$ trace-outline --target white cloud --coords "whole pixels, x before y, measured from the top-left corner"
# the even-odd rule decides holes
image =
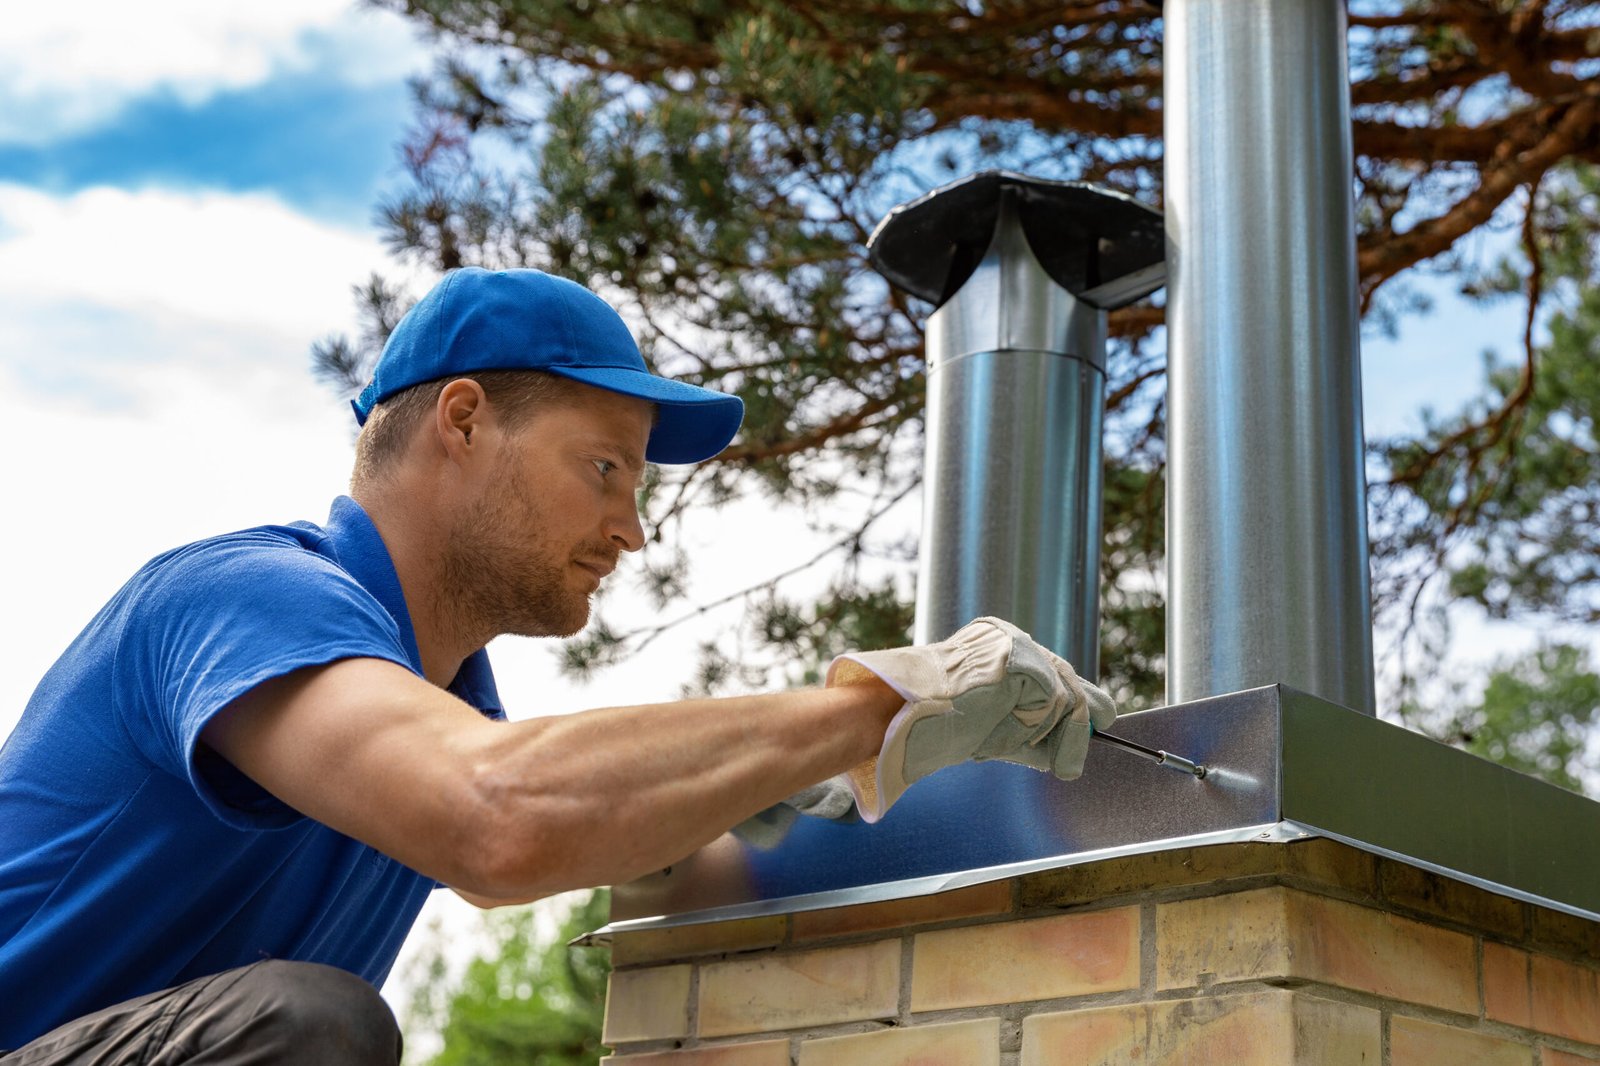
[[[0,466],[0,497],[9,501],[0,547],[16,562],[0,580],[0,632],[18,667],[0,681],[0,736],[9,730],[41,673],[121,582],[152,554],[201,536],[263,522],[321,517],[348,475],[353,422],[347,409],[308,373],[308,342],[324,333],[352,325],[348,286],[387,262],[375,238],[310,220],[266,197],[93,189],[65,198],[0,184],[0,424],[6,425],[12,460]]]
[[[311,221],[266,197],[97,189],[62,198],[0,185],[0,420],[14,444],[12,461],[0,466],[0,496],[10,502],[2,549],[20,562],[0,580],[0,629],[19,669],[0,681],[0,736],[9,730],[40,674],[120,583],[154,553],[210,533],[266,522],[320,517],[348,474],[352,422],[347,409],[309,374],[308,347],[314,337],[352,325],[348,285],[386,262],[376,239]]]
[[[392,13],[356,6],[348,0],[274,0],[270,3],[228,3],[215,0],[156,0],[135,4],[115,0],[82,3],[10,5],[0,43],[0,143],[45,144],[109,123],[137,97],[166,92],[188,103],[199,103],[222,91],[247,88],[281,74],[302,74],[317,68],[355,85],[399,79],[425,65],[424,53],[407,21]]]
[[[57,325],[81,327],[83,319],[56,315],[73,308],[93,318],[132,313],[151,323],[175,318],[198,328],[248,329],[276,338],[297,338],[301,345],[350,319],[349,287],[388,262],[378,241],[370,235],[317,222],[268,196],[100,187],[61,197],[22,186],[0,184],[0,307],[10,315],[47,313],[57,317]]]
[[[136,384],[146,400],[134,409],[94,410],[15,386],[7,367],[0,365],[0,420],[6,425],[13,458],[0,469],[0,489],[10,504],[0,546],[16,562],[0,580],[0,633],[11,651],[13,669],[0,679],[0,736],[9,731],[43,672],[112,593],[149,557],[178,544],[232,528],[305,517],[319,519],[348,472],[350,419],[304,374],[279,361],[234,376],[233,382],[193,373],[176,363],[155,368],[107,367],[105,373]],[[102,341],[109,347],[120,343],[118,331],[107,331]]]

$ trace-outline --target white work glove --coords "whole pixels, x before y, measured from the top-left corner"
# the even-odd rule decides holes
[[[944,641],[930,645],[842,655],[830,664],[826,687],[867,683],[876,677],[908,701],[889,725],[880,755],[848,772],[861,818],[875,823],[912,783],[942,767],[968,760],[1004,759],[1071,779],[1081,774],[1092,728],[1107,729],[1116,719],[1115,705],[1104,691],[1078,677],[1073,667],[1003,619],[979,618]]]
[[[733,828],[731,832],[745,842],[763,850],[773,848],[786,836],[799,816],[804,815],[838,821],[857,821],[855,798],[846,775],[841,774],[795,793],[783,801],[752,816]]]

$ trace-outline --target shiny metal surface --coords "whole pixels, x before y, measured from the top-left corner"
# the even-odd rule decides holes
[[[1080,183],[1045,181],[1003,171],[988,171],[961,179],[891,210],[868,241],[871,261],[889,281],[939,305],[927,322],[928,386],[924,509],[915,636],[919,644],[942,639],[976,616],[998,615],[1014,622],[1093,678],[1098,674],[1098,613],[1105,310],[1147,294],[1163,282],[1161,216],[1129,197]]]
[[[1600,805],[1379,720],[1290,689],[1273,686],[1123,717],[1117,731],[1143,746],[1188,751],[1212,769],[1204,780],[1176,773],[1106,745],[1092,747],[1084,776],[1071,783],[1002,762],[951,767],[915,785],[877,826],[837,824],[802,818],[790,836],[772,850],[758,851],[728,835],[668,870],[613,890],[613,924],[598,933],[701,923],[908,897],[1124,855],[1239,841],[1283,842],[1320,835],[1543,906],[1600,921]]]
[[[1362,848],[1429,868],[1515,897],[1600,919],[1600,803],[1407,731],[1287,689],[1282,696],[1282,817]]]
[[[1164,8],[1166,218],[1168,235],[1168,701],[1174,704],[1278,681],[1369,714],[1374,706],[1354,240],[1345,7],[1342,0],[1168,0]]]
[[[919,644],[942,639],[976,616],[998,615],[1014,622],[1094,678],[1098,671],[1098,592],[1105,325],[1103,311],[1076,298],[1069,289],[1106,284],[1102,259],[1117,241],[1074,218],[1105,222],[1089,208],[1104,201],[1143,224],[1154,214],[1135,203],[1087,189],[996,172],[960,181],[894,210],[873,234],[873,261],[892,279],[943,299],[927,323],[928,386],[924,508],[915,637]],[[939,277],[929,273],[928,248],[948,252]],[[976,220],[992,226],[978,257],[972,227]],[[1119,263],[1119,269],[1133,272],[1150,267],[1149,255]],[[1040,254],[1057,262],[1054,272],[1042,263]]]
[[[612,934],[753,918],[928,895],[1007,878],[1170,849],[1245,842],[1280,843],[1319,835],[1313,831],[1287,822],[1232,828],[1170,840],[1155,840],[1001,865],[864,885],[856,888],[727,905],[677,913],[670,912],[635,918],[616,918],[605,926],[576,939],[573,944],[589,946],[608,944]]]
[[[1074,663],[1085,677],[1095,677],[1098,669],[1098,594],[1104,339],[1103,313],[1077,301],[1043,272],[1027,243],[1016,212],[1004,204],[990,248],[964,286],[931,316],[928,325],[928,384],[924,508],[915,634],[918,644],[942,639],[976,616],[995,615],[1007,618]]]
[[[1099,575],[1103,374],[1087,363],[1046,352],[981,352],[930,370],[924,506],[915,632],[918,644],[942,639],[975,617],[994,615],[1008,619],[1072,662],[1086,679],[1098,677]]]
[[[967,356],[1000,352],[1066,355],[1103,370],[1105,361],[1103,313],[1073,297],[1044,270],[1025,235],[1019,211],[1009,191],[1002,191],[992,239],[979,263],[961,287],[930,315],[925,329],[929,373]]]
[[[1110,746],[1093,745],[1082,778],[1071,782],[1009,763],[970,763],[947,768],[915,784],[878,825],[842,824],[802,817],[781,845],[763,852],[727,835],[665,872],[613,889],[613,917],[617,922],[653,918],[669,924],[736,916],[827,906],[918,893],[907,886],[952,884],[952,878],[1007,876],[975,873],[1043,861],[1043,869],[1088,852],[1134,848],[1201,835],[1270,825],[1277,821],[1278,697],[1274,688],[1206,701],[1193,708],[1163,708],[1119,718],[1116,732],[1144,746],[1185,752],[1214,769],[1205,780],[1172,771]]]

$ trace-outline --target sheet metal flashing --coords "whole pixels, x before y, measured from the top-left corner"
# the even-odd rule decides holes
[[[611,933],[666,928],[905,898],[1122,856],[1246,840],[1276,844],[1318,835],[1530,902],[1600,922],[1600,804],[1393,725],[1278,684],[1122,717],[1116,732],[1140,743],[1177,752],[1213,767],[1203,782],[1103,745],[1093,745],[1083,778],[1069,783],[1007,763],[966,764],[920,781],[876,827],[802,819],[781,845],[760,851],[728,835],[657,875],[614,888],[612,923],[583,940],[604,943]]]

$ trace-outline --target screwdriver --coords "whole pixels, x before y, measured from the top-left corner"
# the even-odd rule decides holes
[[[1193,776],[1198,779],[1204,779],[1209,771],[1207,767],[1166,751],[1150,748],[1111,734],[1096,730],[1091,732],[1091,739],[1098,740],[1137,754],[1158,764]]]

